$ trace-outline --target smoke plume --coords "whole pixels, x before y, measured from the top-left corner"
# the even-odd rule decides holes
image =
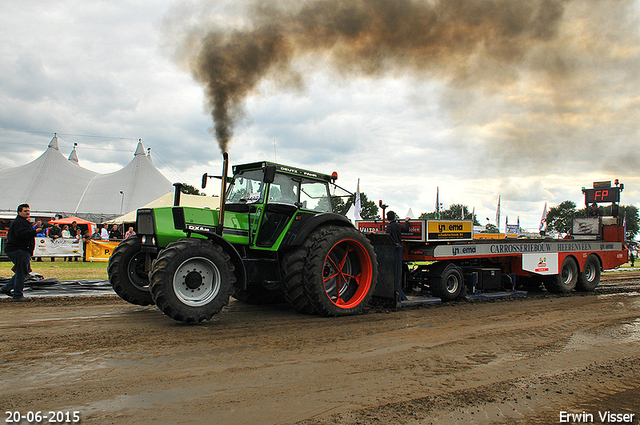
[[[577,19],[573,27],[562,28],[567,8],[575,4],[568,0],[285,0],[268,3],[260,1],[246,5],[236,18],[190,25],[189,30],[180,34],[181,41],[177,51],[181,61],[187,64],[194,78],[204,86],[214,125],[214,133],[222,151],[226,151],[234,129],[243,116],[243,104],[261,82],[270,79],[283,86],[302,87],[305,74],[317,63],[328,64],[341,78],[404,76],[441,80],[453,91],[481,90],[488,95],[516,87],[524,73],[546,83],[552,103],[561,110],[554,122],[570,119],[565,110],[579,108],[575,103],[570,105],[562,93],[571,95],[582,92],[571,77],[584,63],[572,53],[572,49],[583,49],[593,52],[602,48],[599,41],[584,38],[588,24]],[[515,116],[512,127],[499,130],[499,138],[527,145],[546,124],[530,115],[532,110],[521,116],[541,127],[522,131]],[[610,1],[584,0],[577,4],[577,15],[607,13]],[[466,104],[452,96],[449,106],[463,123],[471,104]],[[622,0],[614,2],[627,8],[631,2]],[[565,90],[556,91],[561,84]],[[618,14],[625,13],[618,7]]]

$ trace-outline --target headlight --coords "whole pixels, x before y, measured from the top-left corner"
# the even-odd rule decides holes
[[[146,244],[146,236],[143,235],[141,238],[141,242],[142,244]]]

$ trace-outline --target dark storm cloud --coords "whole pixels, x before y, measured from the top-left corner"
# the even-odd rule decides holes
[[[270,78],[289,86],[300,86],[304,78],[294,64],[309,58],[314,61],[323,56],[343,77],[364,76],[428,76],[444,80],[454,87],[492,84],[499,86],[513,82],[518,76],[512,66],[521,62],[532,48],[555,39],[561,24],[566,2],[559,0],[534,0],[515,2],[511,0],[450,0],[446,1],[376,0],[320,0],[301,2],[258,3],[249,6],[242,25],[230,29],[222,25],[212,25],[201,39],[195,41],[199,51],[187,60],[194,78],[204,85],[220,148],[224,151],[242,114],[244,101],[264,79]],[[183,40],[181,48],[195,40],[194,33],[182,32]]]

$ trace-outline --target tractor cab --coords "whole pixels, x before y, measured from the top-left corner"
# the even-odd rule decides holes
[[[267,162],[233,166],[233,177],[226,192],[224,203],[223,235],[229,242],[250,246],[251,248],[272,250],[278,247],[293,222],[303,220],[305,216],[313,216],[319,213],[332,213],[331,187],[337,177]]]

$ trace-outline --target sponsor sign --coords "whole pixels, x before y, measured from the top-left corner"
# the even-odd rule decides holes
[[[523,254],[522,259],[522,268],[523,270],[543,275],[555,275],[559,273],[558,262],[558,253],[546,253],[541,254]]]
[[[425,220],[409,220],[409,232],[404,232],[400,235],[402,240],[422,242],[426,241],[425,234],[425,228],[426,230]],[[359,231],[365,233],[386,232],[386,226],[390,223],[386,222],[365,220],[356,220],[356,226]],[[404,220],[399,222],[404,225]]]
[[[87,243],[87,253],[86,258],[88,261],[92,261],[107,262],[109,259],[113,251],[118,245],[121,242],[116,242],[96,240],[92,240]]]
[[[401,236],[403,241],[422,242],[445,241],[468,241],[473,239],[473,221],[451,220],[423,220],[417,219],[409,221],[409,232],[403,232]],[[363,221],[356,221],[356,226],[358,230],[365,233],[380,232],[385,232],[388,222],[361,220]],[[405,222],[399,221],[403,224]]]
[[[461,221],[429,220],[427,223],[428,230],[427,237],[427,241],[454,240],[462,241],[467,240],[473,240],[473,221]]]
[[[63,238],[53,239],[46,237],[36,237],[35,242],[34,257],[82,257],[84,252],[82,240],[70,238]]]

